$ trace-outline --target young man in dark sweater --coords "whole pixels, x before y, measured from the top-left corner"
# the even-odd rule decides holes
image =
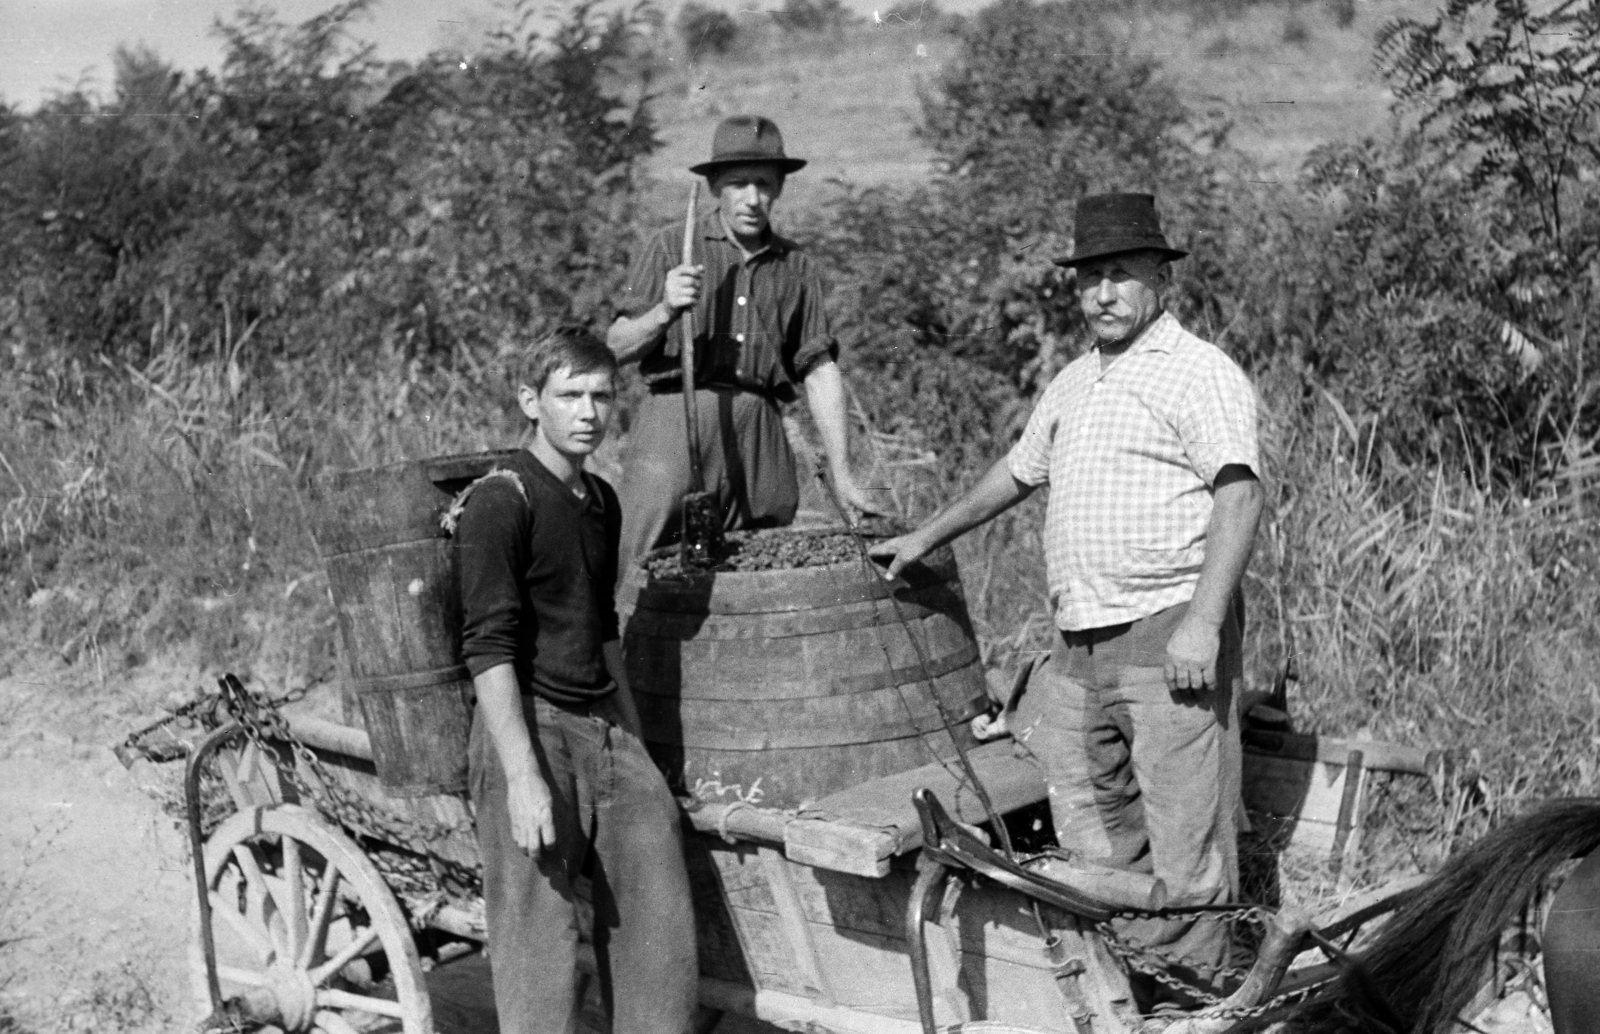
[[[606,434],[614,403],[615,360],[604,344],[586,334],[565,332],[544,338],[529,350],[516,399],[535,428],[533,443],[495,474],[477,483],[465,502],[456,531],[464,618],[463,653],[478,695],[470,746],[471,786],[482,858],[490,959],[501,1034],[567,1034],[575,1029],[577,918],[574,882],[581,872],[593,879],[595,949],[615,1034],[683,1034],[691,1029],[697,982],[694,932],[677,806],[641,743],[639,720],[624,676],[613,597],[621,516],[612,486],[583,468]]]

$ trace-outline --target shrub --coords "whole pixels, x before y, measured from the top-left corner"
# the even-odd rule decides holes
[[[898,0],[880,15],[882,23],[890,26],[907,25],[938,31],[952,29],[959,30],[960,16],[947,14],[936,0]]]
[[[933,147],[939,171],[925,188],[848,191],[838,197],[827,220],[810,233],[840,279],[840,324],[856,360],[888,376],[921,383],[912,412],[941,413],[926,375],[911,368],[948,365],[950,378],[972,380],[984,398],[1009,391],[1011,402],[984,408],[999,428],[1007,425],[1012,410],[1073,356],[1082,322],[1063,275],[1051,260],[1068,248],[1073,204],[1080,194],[1095,189],[1158,189],[1175,227],[1207,225],[1211,176],[1198,165],[1191,141],[1207,133],[1203,121],[1190,115],[1149,59],[1134,57],[1095,11],[1081,4],[1008,0],[975,15],[962,29],[959,52],[924,94],[921,136]]]
[[[1312,33],[1310,27],[1297,9],[1291,9],[1285,19],[1282,35],[1283,42],[1292,46],[1303,47],[1311,40]]]
[[[706,53],[725,54],[732,49],[738,37],[738,26],[734,18],[723,11],[689,0],[679,11],[675,25],[683,46],[691,61],[697,60]]]
[[[581,5],[546,38],[522,29],[500,31],[470,64],[438,57],[408,68],[379,68],[364,49],[346,49],[340,25],[364,5],[350,2],[297,27],[252,8],[221,27],[226,55],[220,70],[182,78],[139,54],[119,59],[118,100],[102,105],[80,94],[58,98],[38,116],[14,119],[0,138],[0,161],[9,173],[0,224],[19,245],[0,260],[0,283],[15,338],[58,342],[78,354],[147,359],[148,327],[165,321],[199,345],[261,322],[243,360],[312,353],[338,364],[386,343],[431,361],[450,360],[464,347],[490,347],[540,321],[590,317],[623,267],[622,236],[637,160],[657,144],[642,100],[625,100],[619,66],[628,59],[640,11],[603,15]],[[166,109],[182,118],[137,120],[122,114]]]
[[[842,0],[784,0],[782,7],[773,17],[785,31],[816,34],[838,32],[854,18]]]

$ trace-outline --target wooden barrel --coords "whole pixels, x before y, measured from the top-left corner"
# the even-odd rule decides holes
[[[788,807],[885,775],[915,768],[955,753],[951,733],[972,744],[968,721],[986,706],[985,681],[953,554],[947,547],[912,565],[892,584],[857,561],[816,568],[705,574],[669,579],[644,576],[626,632],[626,661],[650,749],[684,791],[724,800],[739,797],[767,807]]]
[[[413,461],[383,467],[326,473],[316,480],[314,520],[316,541],[325,563],[344,648],[346,679],[355,692],[371,742],[377,774],[389,793],[406,797],[459,792],[466,788],[467,746],[471,717],[471,678],[460,662],[461,613],[459,587],[451,544],[438,520],[460,489],[505,460],[509,452],[491,452]]]

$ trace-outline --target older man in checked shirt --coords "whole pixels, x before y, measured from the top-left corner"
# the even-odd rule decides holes
[[[1044,770],[1059,843],[1088,860],[1150,870],[1165,882],[1172,904],[1213,904],[1235,896],[1239,756],[1235,685],[1242,664],[1236,593],[1249,558],[1261,509],[1255,392],[1243,373],[1221,350],[1186,331],[1161,305],[1168,263],[1187,254],[1167,245],[1149,194],[1085,196],[1077,205],[1074,255],[1057,262],[1076,269],[1080,306],[1095,336],[1094,347],[1059,373],[1040,399],[1021,439],[968,493],[917,530],[873,549],[893,575],[905,564],[999,514],[1047,483],[1050,487],[1044,535],[1050,594],[1060,638],[1008,720],[1011,732]],[[1228,956],[1227,928],[1217,922],[1134,923],[1129,935],[1177,960],[1194,980],[1213,982]],[[1169,991],[1135,985],[1147,1008]]]

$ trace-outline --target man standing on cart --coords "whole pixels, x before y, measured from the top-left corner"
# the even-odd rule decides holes
[[[617,496],[606,482],[583,469],[585,460],[604,439],[614,406],[615,359],[604,344],[584,332],[559,332],[536,343],[526,357],[516,400],[534,426],[533,445],[468,490],[456,530],[464,624],[463,655],[478,695],[470,743],[470,783],[482,860],[490,964],[501,1034],[569,1034],[576,1028],[578,924],[575,885],[580,873],[592,878],[595,946],[603,992],[617,1034],[684,1034],[691,1029],[697,989],[695,935],[677,806],[642,744],[638,718],[621,662],[613,594],[621,520]]]
[[[1213,904],[1234,898],[1237,884],[1235,828],[1240,776],[1235,688],[1241,668],[1240,625],[1235,602],[1261,514],[1255,392],[1243,373],[1221,350],[1186,331],[1161,305],[1169,263],[1187,254],[1167,245],[1150,194],[1104,194],[1082,198],[1076,208],[1074,253],[1058,263],[1076,270],[1079,305],[1094,335],[1093,348],[1063,369],[1043,393],[1020,440],[969,492],[915,531],[873,548],[895,575],[905,564],[1005,511],[1048,482],[1050,489],[1043,533],[1050,596],[1059,633],[1053,652],[1008,716],[1011,732],[1043,769],[1059,843],[1090,861],[1154,870],[1175,905]],[[1228,957],[1228,931],[1221,923],[1170,921],[1128,932],[1176,961],[1189,978],[1212,983]],[[1145,1005],[1166,992],[1146,987]]]
[[[799,499],[796,465],[778,407],[796,399],[803,385],[839,499],[864,512],[873,509],[849,470],[844,380],[836,363],[839,348],[829,328],[820,273],[796,243],[774,232],[769,218],[787,177],[807,162],[786,156],[778,126],[762,116],[732,116],[715,130],[711,159],[689,170],[706,178],[718,205],[694,226],[693,262],[682,263],[682,227],[669,226],[650,238],[633,263],[606,341],[621,363],[638,362],[650,390],[632,424],[622,483],[622,573],[644,552],[680,537],[680,503],[692,486],[679,365],[681,318],[692,309],[695,332],[695,395],[706,487],[716,493],[727,529],[784,526],[794,519]]]

